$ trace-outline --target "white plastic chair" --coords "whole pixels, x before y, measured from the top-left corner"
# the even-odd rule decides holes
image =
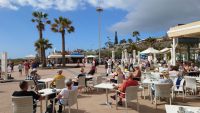
[[[185,91],[188,91],[186,90],[193,92],[191,93],[195,95],[196,95],[197,89],[197,83],[196,78],[189,77],[185,77],[186,84],[185,87]],[[190,90],[188,90],[188,89],[189,89]]]
[[[153,78],[158,79],[160,79],[160,73],[154,72],[151,73]]]
[[[93,77],[92,81],[88,81],[87,83],[87,87],[91,88],[90,89],[94,88],[95,85],[102,83],[103,79],[103,76],[100,75],[100,76]],[[97,90],[98,92],[98,89]]]
[[[78,113],[78,101],[77,100],[78,90],[72,90],[74,91],[69,91],[69,93],[68,98],[63,98],[64,100],[64,110],[65,112],[65,107],[68,106],[68,113],[71,113],[71,106],[75,105],[76,104],[77,109],[77,113]]]
[[[162,97],[169,98],[170,106],[171,104],[171,84],[155,84],[155,92],[154,97],[156,108],[157,110],[157,97]]]
[[[84,76],[82,76],[78,78],[78,87],[81,87],[81,90],[83,87],[84,91],[85,89],[87,93],[86,84],[86,77]]]
[[[65,78],[63,78],[55,81],[56,83],[56,89],[61,89],[65,88]]]
[[[12,96],[12,103],[13,109],[13,113],[33,113],[33,98],[30,96],[24,96],[16,97]]]
[[[178,79],[179,78],[175,78],[174,82],[173,80],[172,94],[172,99],[173,99],[175,94],[175,97],[177,92],[179,94],[181,91],[182,95],[184,101],[185,95],[185,91],[184,87],[185,79],[182,79],[180,83],[180,85],[176,85],[176,83]],[[177,89],[177,87],[178,87],[178,88]]]
[[[128,108],[127,110],[128,104],[128,103],[133,101],[134,100],[138,101],[137,102],[137,111],[139,111],[139,107],[138,96],[138,92],[137,94],[138,90],[138,86],[129,86],[128,88],[127,86],[125,93],[121,92],[120,93],[125,95],[124,101],[125,100],[126,113],[128,113]],[[116,110],[117,108],[117,103],[118,99],[116,97]],[[118,90],[117,92],[119,92]]]
[[[86,85],[85,82],[86,84],[85,79],[86,79],[85,76],[82,76],[78,78],[78,86],[81,87],[86,87]]]

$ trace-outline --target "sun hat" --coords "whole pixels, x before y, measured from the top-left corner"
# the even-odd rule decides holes
[[[37,69],[35,68],[33,68],[31,72],[37,72]]]

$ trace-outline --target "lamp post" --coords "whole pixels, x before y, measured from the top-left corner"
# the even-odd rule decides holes
[[[101,61],[101,12],[103,12],[103,8],[101,6],[100,8],[100,4],[96,9],[96,10],[98,13],[99,14],[98,19],[98,41],[99,55],[99,64]]]

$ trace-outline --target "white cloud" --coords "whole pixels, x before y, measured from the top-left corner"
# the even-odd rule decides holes
[[[0,0],[0,7],[7,8],[11,9],[16,10],[20,7],[25,6],[32,6],[33,8],[40,9],[51,9],[49,8],[55,9],[61,11],[69,11],[74,10],[78,8],[83,5],[84,1],[82,0]]]
[[[54,4],[55,2],[55,9],[57,9],[61,11],[65,11],[68,10],[68,11],[77,9],[81,4],[83,1],[81,0],[55,0]]]
[[[136,30],[143,32],[150,32],[166,30],[171,26],[173,26],[180,23],[185,23],[193,21],[199,20],[200,16],[197,12],[200,12],[200,0],[0,0],[0,8],[7,8],[15,10],[19,9],[20,7],[27,6],[32,6],[33,8],[40,9],[53,9],[61,11],[70,11],[78,9],[87,7],[87,5],[92,5],[90,6],[97,7],[98,5],[98,1],[102,1],[104,2],[100,2],[102,7],[105,9],[109,8],[113,8],[127,11],[127,15],[124,17],[125,18],[108,29],[112,31],[116,31],[116,30],[121,33],[125,33],[126,34]]]
[[[178,24],[186,23],[199,20],[200,16],[197,12],[200,12],[200,0],[189,0],[191,1],[185,0],[140,0],[140,2],[136,5],[132,6],[136,8],[135,9],[131,9],[126,16],[125,19],[117,23],[110,28],[111,32],[117,30],[122,33],[131,33],[131,32],[136,30],[144,32],[156,32],[166,30],[170,28],[168,27],[174,26]]]
[[[100,3],[100,5],[101,7],[106,8],[113,8],[125,10],[129,10],[135,8],[133,7],[135,3],[136,5],[138,1],[139,0],[84,0],[86,1],[93,6],[97,7]]]
[[[11,4],[9,0],[0,0],[0,8],[8,8],[13,10],[17,10],[18,8],[15,6]]]

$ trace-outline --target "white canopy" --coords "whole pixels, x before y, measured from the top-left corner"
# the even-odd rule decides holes
[[[162,53],[164,53],[170,51],[170,48],[165,48],[159,51]]]
[[[30,55],[25,56],[25,59],[35,59],[35,55],[30,54]]]
[[[65,58],[83,58],[85,56],[83,55],[65,55]],[[60,54],[51,54],[53,55],[49,55],[48,58],[62,58],[62,55]]]
[[[154,49],[153,47],[149,47],[149,48],[141,52],[141,54],[146,54],[151,53],[155,54],[153,53],[159,53],[159,50]]]
[[[86,58],[96,58],[98,56],[94,55],[87,55]]]

